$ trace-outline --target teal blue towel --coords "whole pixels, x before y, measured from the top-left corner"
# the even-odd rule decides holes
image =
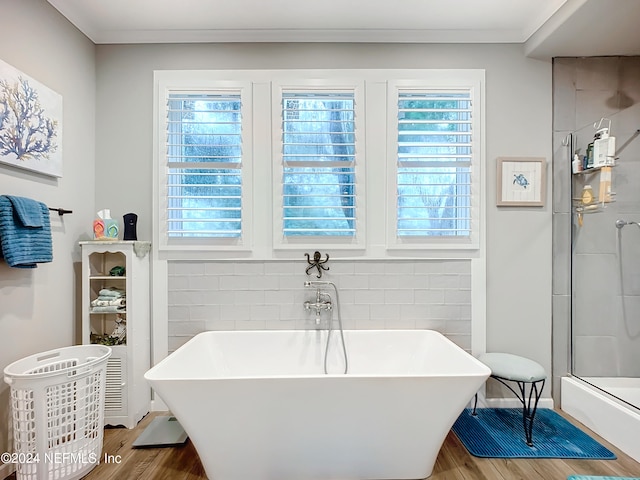
[[[44,225],[42,209],[42,204],[34,200],[28,198],[15,196],[6,196],[12,203],[14,211],[22,225],[26,227],[42,228]]]
[[[23,268],[35,268],[37,263],[51,262],[53,258],[52,251],[52,240],[48,207],[43,203],[23,197],[1,195],[0,200],[0,258],[4,258],[10,267]]]

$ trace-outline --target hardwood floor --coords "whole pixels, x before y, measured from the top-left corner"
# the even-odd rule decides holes
[[[566,480],[569,475],[576,474],[606,476],[640,477],[640,465],[607,442],[561,411],[557,411],[570,421],[587,432],[616,454],[617,460],[525,459],[483,459],[470,455],[454,434],[450,432],[439,454],[430,480]],[[102,462],[87,475],[84,480],[202,480],[207,479],[197,453],[189,440],[183,447],[171,448],[152,448],[134,449],[130,447],[132,443],[155,416],[167,414],[163,412],[155,412],[146,416],[135,429],[129,430],[125,428],[105,428],[104,453],[121,462],[106,463]],[[6,479],[15,480],[15,474]]]

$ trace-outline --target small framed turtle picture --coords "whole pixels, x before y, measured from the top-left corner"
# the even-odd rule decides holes
[[[544,206],[546,191],[546,158],[530,157],[498,157],[497,162],[497,206]]]

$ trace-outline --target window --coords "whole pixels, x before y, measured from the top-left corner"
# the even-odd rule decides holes
[[[355,126],[354,93],[323,92],[319,93],[284,93],[282,100],[283,217],[283,232],[284,236],[303,235],[322,235],[353,236],[355,232]]]
[[[322,242],[357,245],[364,237],[358,202],[360,192],[358,158],[365,146],[357,141],[359,125],[365,119],[359,115],[360,108],[357,85],[344,88],[329,86],[315,86],[293,87],[282,85],[274,90],[274,103],[280,108],[273,120],[280,134],[274,145],[274,161],[278,161],[277,169],[280,173],[279,177],[274,178],[275,188],[278,192],[277,229],[274,233],[275,246],[298,245],[319,236]]]
[[[483,96],[484,72],[477,70],[384,70],[253,70],[169,71],[155,72],[154,220],[152,237],[163,258],[180,259],[226,258],[261,259],[301,258],[303,252],[327,251],[334,256],[372,258],[450,255],[461,258],[480,248],[483,198]]]
[[[473,175],[473,169],[478,169],[478,155],[474,151],[473,89],[443,89],[408,87],[394,88],[395,139],[395,209],[394,213],[395,237],[392,242],[397,245],[434,244],[447,242],[448,246],[455,242],[460,245],[468,245],[475,241],[474,224],[478,210],[477,199],[473,194],[474,181],[479,177]]]
[[[242,181],[241,172],[242,162],[241,99],[239,93],[171,93],[168,100],[167,143],[167,178],[168,222],[167,233],[169,237],[240,237],[242,230]]]
[[[241,245],[244,239],[246,227],[245,202],[245,152],[247,143],[245,125],[244,93],[242,88],[222,88],[213,86],[208,89],[168,89],[164,101],[160,151],[164,152],[160,169],[161,211],[158,216],[161,243],[167,246],[182,246],[194,243],[208,243],[223,245]]]

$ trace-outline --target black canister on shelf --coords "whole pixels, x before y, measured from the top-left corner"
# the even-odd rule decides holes
[[[137,222],[138,216],[134,213],[128,213],[123,216],[124,222],[124,235],[123,240],[133,240],[133,241],[137,240]]]

